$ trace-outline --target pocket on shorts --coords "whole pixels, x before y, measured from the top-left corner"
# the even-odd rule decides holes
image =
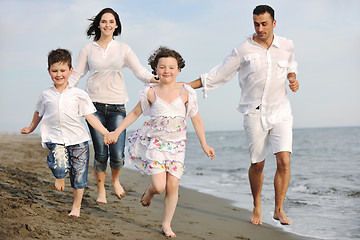
[[[71,151],[70,155],[71,159],[72,169],[73,174],[81,174],[85,172],[86,170],[89,159],[89,149],[88,145],[85,145],[81,144],[83,145],[78,145],[72,146],[70,151]]]
[[[253,123],[253,119],[258,118],[259,118],[260,110],[258,109],[254,109],[252,110],[248,113],[244,115],[244,122],[243,126],[244,128],[248,126],[249,126],[249,122],[252,123]]]

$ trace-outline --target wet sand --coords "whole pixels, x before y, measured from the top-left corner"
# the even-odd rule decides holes
[[[166,239],[160,232],[163,210],[163,194],[154,198],[149,208],[144,208],[140,203],[140,198],[149,183],[149,178],[135,171],[124,168],[121,173],[120,180],[127,194],[125,198],[120,200],[114,195],[108,170],[106,182],[108,204],[96,204],[96,184],[91,165],[89,169],[88,186],[85,191],[82,206],[80,218],[66,216],[72,205],[73,197],[68,177],[65,181],[66,185],[64,192],[57,191],[54,187],[54,178],[46,163],[46,158],[48,150],[41,147],[39,136],[34,135],[24,136],[10,136],[3,133],[0,137],[0,239],[123,239],[127,240],[144,239]],[[181,187],[179,191],[179,200],[172,225],[173,230],[177,235],[177,239],[195,240],[258,239],[277,240],[281,239],[298,240],[306,238],[285,232],[280,229],[267,224],[260,226],[252,225],[249,221],[251,212],[231,206],[231,202]]]

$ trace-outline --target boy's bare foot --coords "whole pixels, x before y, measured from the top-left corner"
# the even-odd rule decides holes
[[[258,225],[262,225],[261,212],[261,207],[254,207],[251,218],[251,221],[249,221],[253,224]]]
[[[165,237],[174,238],[176,238],[176,234],[172,231],[171,227],[162,227],[162,233],[163,233]]]
[[[80,216],[80,208],[77,208],[73,207],[71,211],[68,215],[69,216],[81,217]]]
[[[59,191],[64,191],[65,187],[65,182],[64,180],[66,179],[62,178],[64,179],[55,179],[55,188]]]
[[[276,220],[279,220],[282,225],[291,225],[292,221],[287,218],[284,211],[282,210],[281,210],[277,212],[274,212],[273,218]]]
[[[115,190],[115,195],[120,199],[124,198],[126,194],[124,190],[119,181],[120,180],[117,180],[112,183],[113,184],[114,192]]]
[[[149,199],[148,193],[148,189],[146,189],[146,190],[143,194],[141,198],[141,201],[140,201],[143,206],[145,207],[149,207],[151,203],[152,198]]]

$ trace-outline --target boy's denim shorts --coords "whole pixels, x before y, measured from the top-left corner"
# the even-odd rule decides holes
[[[47,157],[47,163],[53,174],[57,179],[64,179],[69,171],[71,187],[77,189],[84,189],[87,185],[88,172],[89,160],[89,149],[88,142],[78,144],[69,146],[65,146],[62,144],[50,143],[46,143],[46,144],[50,151]]]

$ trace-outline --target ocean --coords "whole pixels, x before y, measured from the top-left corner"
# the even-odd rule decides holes
[[[360,239],[360,127],[349,127],[345,128],[329,128],[293,129],[293,152],[291,156],[291,178],[285,201],[284,207],[288,218],[292,220],[292,226],[281,226],[279,222],[272,219],[274,204],[274,195],[273,182],[276,166],[275,156],[271,155],[266,159],[264,171],[264,181],[262,191],[262,212],[263,222],[280,227],[287,231],[305,236],[323,239]],[[188,133],[185,166],[185,172],[180,182],[182,186],[225,199],[232,200],[235,206],[252,211],[252,198],[248,178],[248,170],[250,163],[246,140],[243,131],[206,132],[208,144],[216,149],[216,158],[212,160],[208,159],[203,152],[195,133]]]

